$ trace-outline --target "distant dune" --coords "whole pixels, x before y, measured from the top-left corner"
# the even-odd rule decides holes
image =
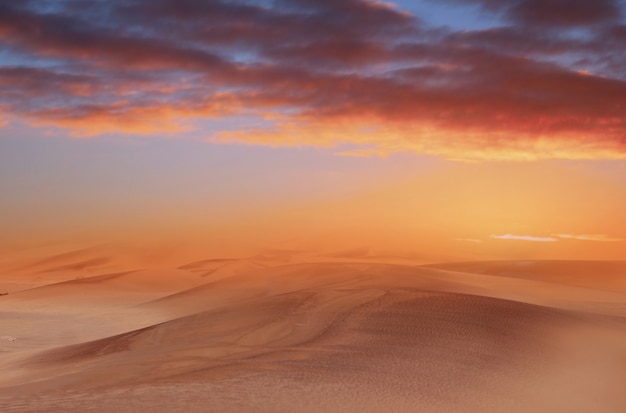
[[[603,290],[626,292],[626,261],[494,261],[490,262],[449,263],[426,266],[429,267],[464,272],[511,277],[550,282]]]
[[[207,260],[184,265],[174,270],[141,270],[70,280],[0,297],[0,335],[14,339],[0,341],[0,412],[178,412],[383,412],[626,412],[626,282],[625,262],[491,262],[417,266],[368,263],[319,263],[279,264],[257,257],[246,260]]]

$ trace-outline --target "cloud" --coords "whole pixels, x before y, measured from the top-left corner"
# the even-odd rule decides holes
[[[621,12],[619,0],[596,0],[592,1],[586,0],[447,0],[448,2],[465,3],[473,3],[481,5],[485,10],[503,13],[511,20],[524,25],[553,27],[556,26],[584,26],[615,21],[619,19]]]
[[[565,10],[561,0],[481,0],[483,8],[507,15],[506,25],[484,30],[465,31],[429,26],[427,21],[387,3],[370,0],[282,0],[265,4],[239,0],[192,1],[132,0],[81,2],[32,0],[0,4],[0,46],[13,63],[0,65],[0,116],[21,119],[36,125],[50,125],[69,129],[73,136],[94,136],[105,133],[150,134],[160,132],[181,133],[195,127],[194,119],[244,114],[274,123],[268,129],[219,131],[206,138],[214,142],[242,142],[251,144],[333,146],[350,142],[357,149],[345,155],[385,154],[404,150],[458,159],[626,159],[626,70],[626,29],[613,18],[621,13],[620,3],[608,0],[596,2],[575,1]],[[593,24],[595,29],[582,36],[569,28]],[[448,0],[455,4],[471,0]],[[541,29],[528,31],[528,25]]]
[[[503,235],[491,235],[490,239],[509,240],[515,240],[535,242],[557,242],[560,240],[575,240],[599,242],[621,242],[626,241],[625,239],[615,238],[600,234],[589,235],[581,234],[553,234],[549,237],[542,237],[522,235],[505,234]]]
[[[621,242],[626,241],[625,239],[615,238],[609,237],[605,235],[599,234],[590,235],[580,234],[576,235],[572,234],[553,234],[553,236],[561,239],[578,240],[586,241],[605,242]]]
[[[87,105],[74,107],[69,111],[62,107],[46,109],[36,112],[36,126],[49,125],[70,128],[74,137],[89,137],[106,133],[120,132],[137,135],[143,135],[184,132],[193,128],[187,124],[183,123],[179,119],[222,117],[238,111],[240,104],[235,97],[225,94],[212,96],[205,102],[196,102],[192,104],[162,105],[147,104],[143,105],[129,103],[128,99],[106,105]]]
[[[595,0],[591,2],[587,0],[526,0],[519,1],[511,8],[510,13],[513,18],[525,23],[545,25],[555,25],[574,26],[589,25],[609,21],[613,21],[619,18],[620,12],[619,4],[617,0]]]
[[[559,239],[552,237],[542,237],[522,235],[505,234],[503,235],[492,235],[489,237],[493,239],[506,240],[514,240],[534,242],[557,242]]]

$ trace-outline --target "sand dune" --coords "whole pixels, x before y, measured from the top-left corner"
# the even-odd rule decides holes
[[[35,259],[30,254],[38,255],[28,249],[24,251],[12,251],[7,256],[16,258],[0,261],[0,271],[2,275],[0,282],[0,292],[14,293],[44,285],[88,277],[132,270],[140,268],[130,259],[109,248],[102,247],[98,248],[93,247],[60,252],[56,250],[46,251],[44,256]]]
[[[93,275],[103,271],[110,271],[119,267],[124,262],[123,258],[110,249],[104,248],[85,248],[59,253],[55,253],[33,261],[23,262],[11,268],[11,272],[22,274],[37,274],[44,278],[53,279],[55,274],[58,275],[64,274],[67,276],[84,275]]]
[[[256,261],[252,259],[226,259],[224,260],[209,260],[185,265],[180,267],[179,269],[190,271],[201,276],[209,281],[214,281],[223,278],[227,278],[234,275],[261,269],[267,267],[264,263]]]
[[[148,270],[137,270],[75,279],[46,285],[22,291],[6,296],[0,305],[10,303],[16,305],[26,303],[33,308],[65,308],[74,311],[78,305],[91,307],[95,305],[113,306],[128,305],[152,298],[188,289],[206,282],[201,277],[183,270],[166,270],[162,271]]]
[[[0,342],[0,366],[5,374],[0,380],[0,410],[8,412],[69,411],[310,412],[382,411],[475,412],[621,412],[626,411],[626,397],[622,387],[626,379],[626,318],[619,313],[626,303],[617,276],[606,271],[608,264],[598,263],[598,271],[616,282],[607,290],[581,285],[582,274],[593,271],[591,262],[575,274],[576,263],[537,263],[538,272],[511,276],[503,271],[514,263],[476,263],[429,267],[362,263],[311,263],[271,266],[253,261],[219,261],[209,260],[162,272],[142,271],[87,278],[43,287],[11,296],[12,303],[53,300],[61,297],[84,311],[82,319],[109,323],[100,336],[87,339],[44,340],[20,351],[20,333],[14,342]],[[102,306],[106,301],[118,312],[98,313],[77,297],[80,291],[100,297]],[[131,304],[114,296],[113,292],[128,291],[153,298]],[[0,310],[7,314],[9,301],[0,300]],[[47,334],[39,321],[39,332],[31,331],[31,336]],[[572,283],[564,279],[566,273],[572,274]],[[211,269],[221,272],[201,276]]]
[[[206,281],[197,275],[181,270],[139,270],[74,279],[32,288],[0,297],[0,334],[16,337],[15,342],[0,348],[0,356],[18,354],[22,351],[35,351],[43,347],[58,346],[100,337],[150,325],[165,320],[161,315],[130,308],[132,306],[202,284]]]
[[[626,261],[494,261],[490,262],[448,263],[426,266],[432,268],[436,268],[462,272],[474,273],[528,279],[578,286],[603,290],[626,292]]]
[[[355,263],[334,263],[304,263],[233,271],[223,276],[212,278],[205,284],[145,303],[141,307],[155,311],[162,311],[175,316],[187,315],[221,306],[235,300],[242,301],[307,289],[332,289],[343,288],[364,289],[411,288],[437,292],[465,293],[567,309],[626,316],[626,294],[544,282],[539,280],[504,277],[451,271],[428,267],[387,264]]]

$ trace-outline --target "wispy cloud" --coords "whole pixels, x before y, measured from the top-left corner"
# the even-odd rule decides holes
[[[609,237],[605,235],[601,234],[553,234],[553,236],[561,239],[578,240],[586,241],[605,242],[619,242],[626,241],[625,239]]]
[[[491,239],[508,240],[515,240],[535,242],[557,242],[561,240],[574,240],[598,242],[621,242],[626,241],[626,239],[610,237],[602,234],[550,234],[552,235],[543,237],[539,236],[519,235],[509,234],[497,235],[495,234],[490,236]]]
[[[493,239],[506,240],[514,240],[534,242],[557,242],[559,238],[549,237],[543,237],[523,235],[505,234],[501,235],[492,235],[489,237]]]

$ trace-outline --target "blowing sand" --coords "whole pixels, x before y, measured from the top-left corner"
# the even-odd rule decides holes
[[[626,262],[520,262],[468,263],[419,266],[366,263],[320,263],[282,264],[260,259],[242,260],[210,260],[182,265],[178,269],[123,271],[52,282],[0,297],[0,412],[555,412],[626,412]]]

